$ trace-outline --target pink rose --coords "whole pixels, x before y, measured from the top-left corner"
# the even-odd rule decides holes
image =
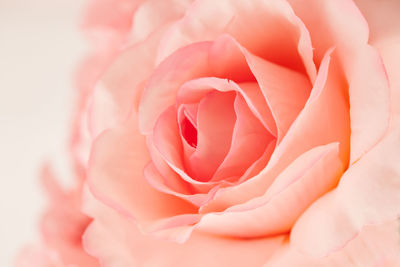
[[[218,0],[161,0],[135,1],[116,1],[133,12],[132,18],[124,29],[121,50],[115,50],[115,58],[102,74],[79,113],[77,136],[82,137],[89,125],[89,134],[75,143],[83,165],[90,146],[90,154],[87,166],[87,190],[84,195],[84,212],[94,219],[83,236],[84,248],[104,266],[395,266],[400,264],[399,225],[397,218],[400,213],[400,37],[398,14],[400,5],[397,1],[308,0]],[[93,17],[106,17],[113,7],[93,13]]]

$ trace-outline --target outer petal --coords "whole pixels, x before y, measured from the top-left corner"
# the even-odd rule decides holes
[[[114,129],[103,132],[95,141],[91,154],[88,172],[88,183],[91,190],[96,197],[104,203],[112,207],[129,218],[138,220],[143,227],[150,229],[157,221],[166,218],[170,218],[172,222],[180,219],[178,215],[196,213],[196,210],[194,206],[174,196],[165,194],[158,191],[149,185],[143,174],[145,167],[150,162],[150,158],[144,135],[140,134],[137,128],[137,121],[136,114],[133,112],[127,122]],[[182,220],[182,223],[187,224],[187,220]],[[168,221],[162,222],[168,224]]]
[[[390,113],[390,91],[384,67],[376,50],[368,45],[368,25],[355,4],[350,0],[324,1],[314,0],[308,1],[306,6],[302,0],[290,0],[295,12],[304,22],[310,32],[314,47],[317,61],[321,60],[323,55],[329,47],[336,47],[349,87],[351,122],[352,133],[351,138],[351,163],[357,161],[362,155],[373,147],[383,136],[389,125]]]
[[[222,0],[216,2],[212,0],[205,1],[197,1],[189,8],[184,18],[171,28],[166,34],[159,51],[159,60],[163,59],[178,48],[194,42],[216,39],[220,35],[224,33],[230,34],[236,39],[247,49],[259,56],[270,61],[298,70],[306,70],[313,82],[317,73],[312,59],[313,52],[309,35],[303,24],[293,11],[286,1],[276,0],[269,1],[257,0],[250,1],[230,0]],[[251,31],[247,30],[251,27]]]
[[[113,126],[117,123],[125,120],[132,106],[136,109],[137,105],[143,86],[144,81],[150,74],[154,67],[154,53],[159,42],[163,30],[161,29],[151,35],[145,40],[129,47],[124,51],[120,53],[110,66],[103,74],[94,89],[90,104],[89,115],[89,127],[93,136],[97,136],[103,130]]]
[[[337,188],[331,193],[323,197],[313,204],[300,218],[292,230],[291,241],[298,249],[312,255],[325,255],[341,247],[359,233],[365,225],[378,224],[388,220],[395,220],[400,213],[400,130],[397,126],[397,129],[388,134],[380,144],[366,154],[357,162],[351,166],[343,176]]]
[[[345,267],[349,266],[372,267],[380,266],[385,267],[393,267],[400,266],[400,261],[398,229],[398,221],[395,220],[376,225],[367,226],[363,228],[359,235],[347,243],[339,250],[325,257],[319,258],[312,257],[297,251],[295,247],[291,246],[289,242],[282,246],[279,252],[276,253],[263,267],[297,266],[298,267],[332,267],[341,266]]]
[[[194,0],[147,0],[140,5],[136,11],[132,23],[131,34],[129,42],[135,42],[140,41],[144,39],[158,28],[162,28],[164,24],[179,18],[183,16],[187,8],[192,2]]]
[[[87,230],[84,236],[84,244],[89,253],[99,258],[103,266],[162,266],[169,267],[192,266],[196,267],[205,266],[261,266],[279,247],[284,237],[282,236],[264,239],[244,240],[239,239],[223,238],[195,232],[189,240],[183,244],[178,244],[163,240],[154,239],[150,236],[143,235],[137,230],[136,226],[128,221],[113,210],[98,203],[86,208],[96,219]]]
[[[391,111],[395,118],[397,123],[400,123],[400,53],[400,20],[397,18],[400,11],[400,2],[395,0],[374,1],[356,0],[355,2],[360,8],[368,23],[370,30],[370,43],[379,50],[389,78],[391,89]]]
[[[148,1],[136,0],[120,0],[116,1],[102,0],[103,4],[95,3],[96,10],[93,9],[87,19],[86,27],[94,28],[93,24],[104,32],[108,27],[114,31],[124,33],[125,35],[120,34],[118,48],[126,47],[124,49],[102,75],[94,90],[91,101],[90,127],[93,135],[95,136],[103,130],[126,118],[132,105],[136,106],[143,87],[143,82],[150,74],[154,68],[157,48],[161,37],[171,22],[182,17],[183,13],[192,0],[178,0],[168,1],[152,0]],[[126,33],[132,28],[132,33],[129,40]],[[162,15],[156,16],[149,16],[148,13],[155,14],[155,12]]]
[[[324,194],[335,186],[343,170],[342,164],[338,155],[338,148],[337,144],[333,144],[315,148],[302,155],[296,160],[280,174],[272,185],[262,197],[255,198],[244,204],[230,207],[225,212],[207,214],[202,218],[197,227],[202,230],[223,235],[243,237],[254,237],[278,234],[283,233],[290,230],[296,220],[304,211],[310,205],[319,197]]]

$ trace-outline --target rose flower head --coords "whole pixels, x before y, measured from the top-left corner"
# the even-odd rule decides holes
[[[128,1],[136,4],[120,48],[94,85],[81,114],[82,132],[89,130],[86,187],[84,197],[84,212],[94,219],[83,236],[84,248],[104,266],[395,266],[400,263],[400,250],[397,218],[400,212],[400,22],[396,18],[400,5],[395,1],[308,0],[167,0]]]

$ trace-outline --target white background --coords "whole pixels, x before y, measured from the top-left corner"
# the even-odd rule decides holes
[[[0,0],[0,176],[0,267],[13,266],[15,255],[24,244],[37,242],[39,237],[37,223],[41,212],[46,204],[43,192],[39,185],[38,170],[44,159],[54,160],[63,177],[67,179],[67,166],[65,158],[67,137],[73,103],[74,90],[72,77],[78,61],[84,55],[85,43],[78,26],[82,13],[82,0]]]

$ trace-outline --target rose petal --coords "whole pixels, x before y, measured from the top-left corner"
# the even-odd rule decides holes
[[[347,266],[379,266],[392,267],[399,266],[400,262],[400,255],[398,252],[398,235],[395,233],[398,232],[398,220],[382,223],[381,224],[368,226],[364,227],[358,236],[344,245],[341,249],[325,257],[318,258],[309,256],[298,251],[287,241],[281,248],[264,266],[265,267],[295,266],[302,267],[317,267],[322,266],[326,267]]]
[[[400,132],[398,128],[392,131],[376,146],[350,167],[343,176],[337,188],[330,194],[323,197],[313,204],[302,216],[293,228],[291,238],[293,244],[300,250],[312,255],[325,255],[341,247],[359,233],[365,225],[381,223],[388,220],[394,220],[400,213],[400,159]]]
[[[370,36],[369,41],[373,46],[377,48],[382,57],[388,76],[390,82],[391,96],[391,108],[392,120],[396,119],[396,122],[400,123],[400,76],[398,75],[400,68],[400,41],[400,30],[399,32],[400,22],[398,19],[398,14],[400,10],[400,2],[396,1],[382,1],[378,2],[372,1],[358,0],[355,1],[367,20],[370,30]]]
[[[264,96],[271,110],[276,122],[278,131],[278,144],[282,140],[291,125],[305,105],[312,87],[306,76],[296,72],[271,63],[244,50],[242,50],[250,67],[258,82]]]
[[[290,6],[286,1],[277,0],[275,1],[264,1],[260,0],[248,1],[240,1],[223,0],[216,2],[212,0],[195,2],[188,10],[183,19],[174,25],[166,34],[159,52],[158,62],[177,49],[191,43],[196,42],[215,39],[220,35],[224,33],[230,34],[236,39],[245,47],[255,54],[272,62],[298,70],[304,70],[304,66],[312,81],[315,79],[316,72],[312,57],[313,53],[310,38],[306,28],[301,21],[294,13]],[[208,8],[213,5],[213,9]]]
[[[150,185],[151,185],[158,190],[164,193],[173,195],[186,200],[199,207],[200,207],[209,202],[213,198],[215,194],[219,187],[212,188],[208,193],[190,193],[184,194],[174,190],[172,188],[165,184],[164,179],[154,165],[154,164],[150,163],[144,170],[144,174],[146,178]]]
[[[99,29],[99,28],[103,31],[110,29],[118,31],[123,31],[127,32],[132,25],[132,17],[137,7],[141,4],[142,0],[137,0],[133,1],[129,0],[91,0],[85,14],[83,24],[84,29]]]
[[[368,45],[368,25],[358,8],[351,0],[326,1],[313,0],[304,5],[303,1],[295,0],[290,1],[297,15],[302,19],[309,30],[315,50],[316,60],[319,61],[328,48],[335,46],[349,85],[349,96],[351,111],[351,155],[350,160],[352,164],[374,146],[383,136],[389,125],[390,113],[390,93],[385,69],[376,50]]]
[[[159,0],[147,0],[140,5],[137,9],[134,15],[132,23],[131,31],[131,35],[130,42],[136,42],[140,41],[144,39],[150,34],[156,30],[169,22],[180,18],[183,16],[186,9],[191,4],[193,0],[171,0],[167,1]]]
[[[271,238],[246,240],[223,238],[195,232],[189,240],[183,244],[178,244],[164,240],[155,239],[150,236],[141,234],[137,229],[136,226],[128,221],[113,210],[100,204],[91,204],[90,212],[96,219],[87,230],[83,238],[85,246],[89,253],[99,258],[103,266],[183,266],[243,266],[247,265],[252,266],[259,266],[266,262],[267,260],[280,245],[284,237],[279,236]],[[247,254],[247,258],[242,256]]]
[[[90,189],[97,198],[107,205],[109,205],[129,218],[137,219],[143,225],[153,222],[157,220],[183,214],[196,212],[195,207],[187,202],[173,196],[162,193],[156,190],[149,185],[144,177],[143,172],[145,167],[151,159],[146,145],[146,141],[144,136],[140,134],[137,128],[137,121],[136,114],[132,113],[129,120],[125,123],[116,128],[103,132],[94,142],[89,163],[88,176],[88,182]]]
[[[97,136],[102,130],[109,128],[126,119],[131,108],[137,109],[137,105],[140,94],[143,87],[143,82],[152,71],[154,67],[154,52],[159,42],[163,30],[161,29],[151,35],[144,41],[127,48],[124,52],[120,53],[119,55],[104,73],[94,89],[89,110],[89,127],[93,136]]]
[[[198,224],[197,228],[208,232],[230,236],[247,237],[256,237],[283,233],[290,230],[298,217],[303,213],[306,208],[322,195],[333,188],[336,184],[343,170],[342,164],[338,154],[338,144],[332,144],[313,149],[300,156],[278,176],[272,185],[263,196],[255,198],[244,204],[230,207],[225,212],[205,214]]]

